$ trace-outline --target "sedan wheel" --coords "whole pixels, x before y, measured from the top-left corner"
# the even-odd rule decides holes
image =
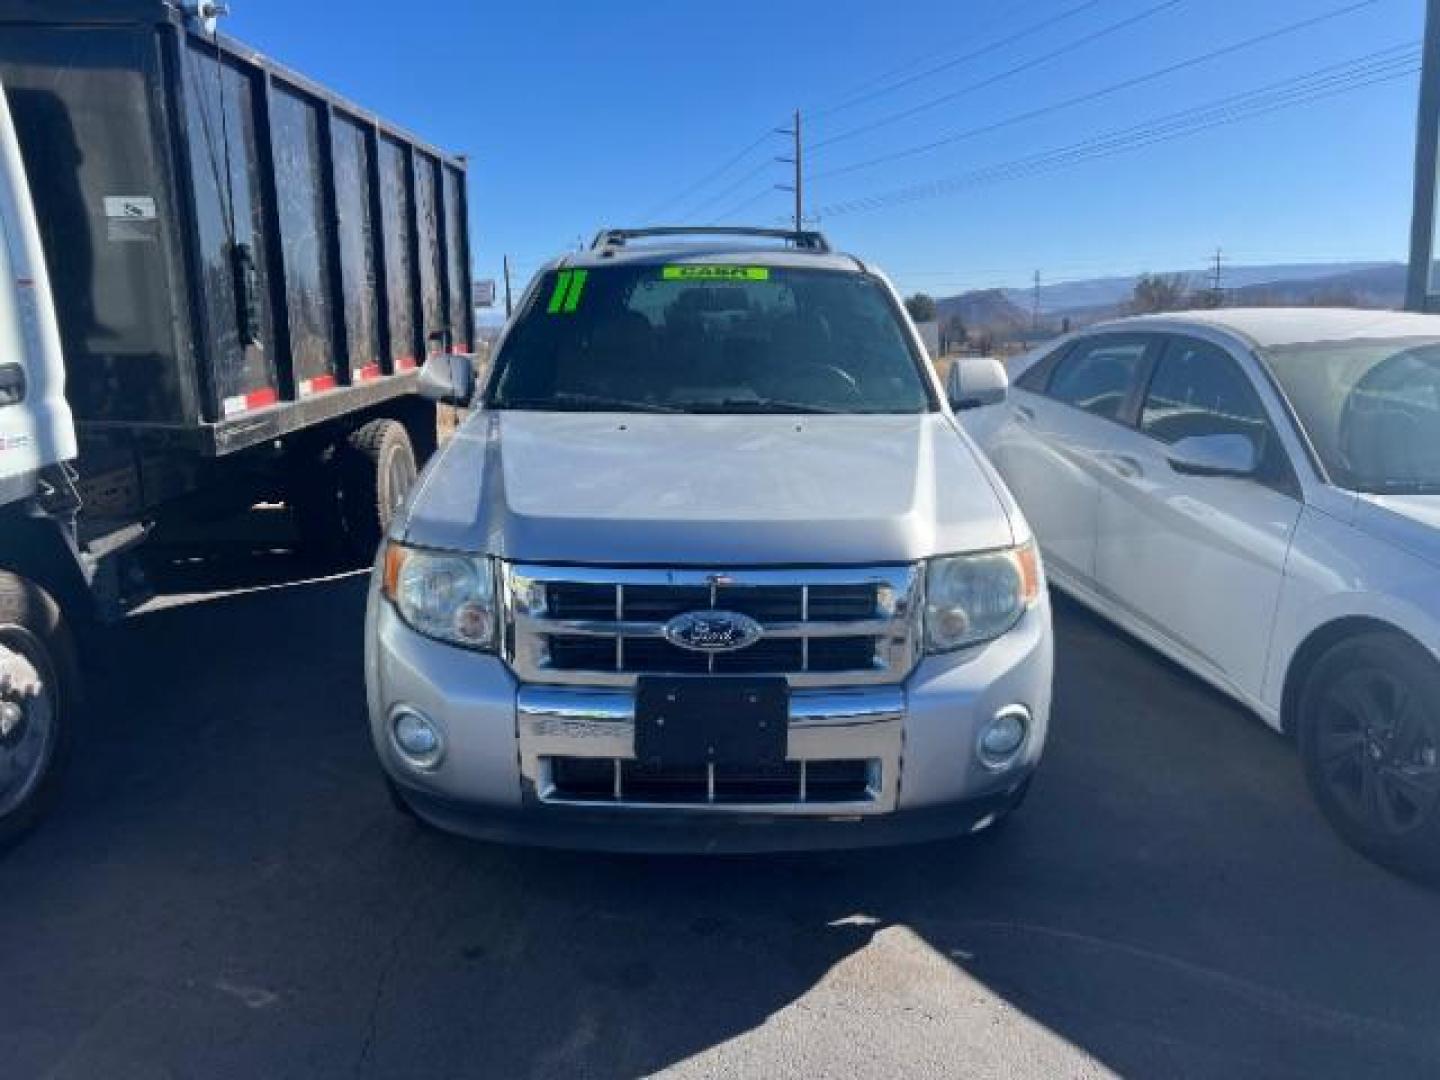
[[[1343,836],[1373,858],[1402,871],[1430,876],[1440,870],[1440,674],[1433,659],[1400,635],[1374,633],[1341,642],[1317,662],[1304,692],[1301,707],[1301,741],[1308,777],[1321,808]]]

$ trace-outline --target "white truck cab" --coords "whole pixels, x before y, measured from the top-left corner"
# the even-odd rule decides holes
[[[75,430],[69,405],[64,396],[64,367],[54,307],[25,169],[8,105],[0,89],[0,260],[0,505],[33,495],[40,470],[73,459],[77,454]]]
[[[26,174],[8,104],[0,88],[0,284],[0,513],[0,529],[16,517],[43,516],[44,475],[77,456],[76,434],[70,409],[64,395],[64,370],[56,317]],[[27,827],[38,815],[58,773],[67,735],[68,705],[78,686],[73,649],[58,603],[40,584],[23,574],[0,570],[0,847]],[[60,487],[68,489],[68,480],[59,472]]]

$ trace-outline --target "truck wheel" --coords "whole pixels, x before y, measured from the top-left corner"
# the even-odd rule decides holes
[[[78,697],[78,676],[72,641],[57,603],[39,587],[14,575],[0,571],[0,850],[12,843],[37,822],[55,793],[68,752],[72,717]]]
[[[380,542],[413,486],[418,474],[415,456],[409,436],[403,424],[393,419],[377,419],[365,424],[350,435],[345,446],[343,476],[343,500],[347,531],[352,550],[357,559],[373,560]]]
[[[1298,719],[1300,744],[1308,782],[1325,817],[1348,842],[1377,862],[1399,872],[1432,880],[1440,877],[1440,665],[1416,643],[1395,632],[1371,632],[1338,643],[1318,660],[1304,684]]]

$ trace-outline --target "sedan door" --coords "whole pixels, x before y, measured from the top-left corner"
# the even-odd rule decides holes
[[[1140,629],[1198,669],[1254,699],[1260,696],[1287,553],[1302,508],[1298,481],[1254,384],[1235,356],[1216,344],[1175,334],[1156,360],[1136,423],[1103,459],[1095,574],[1106,597],[1140,625]],[[1217,435],[1242,437],[1254,445],[1258,466],[1252,475],[1197,474],[1175,460],[1181,439]]]
[[[1051,574],[1061,584],[1092,585],[1095,566],[1100,457],[1132,408],[1152,338],[1135,334],[1103,334],[1081,339],[1030,369],[1017,383],[1005,408],[1010,416],[985,447],[1034,530]]]

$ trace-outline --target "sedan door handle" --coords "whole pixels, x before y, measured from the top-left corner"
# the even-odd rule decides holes
[[[1103,456],[1110,469],[1122,478],[1131,479],[1139,477],[1143,471],[1141,464],[1137,459],[1131,456],[1122,454],[1107,454]]]

